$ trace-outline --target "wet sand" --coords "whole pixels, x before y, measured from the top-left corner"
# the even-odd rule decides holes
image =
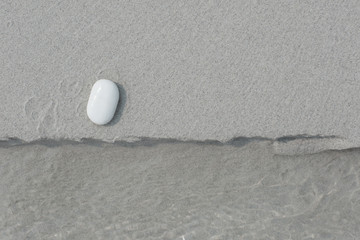
[[[213,239],[354,239],[360,238],[360,160],[360,150],[331,151],[297,156],[276,155],[269,141],[255,141],[240,147],[227,145],[186,143],[162,143],[145,146],[124,146],[113,144],[32,144],[0,148],[0,227],[1,239],[176,239],[180,240]]]

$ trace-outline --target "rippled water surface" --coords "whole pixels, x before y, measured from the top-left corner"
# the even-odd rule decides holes
[[[33,144],[0,148],[0,239],[176,239],[180,240],[213,239],[360,239],[360,150],[353,150],[325,152],[311,155],[293,156],[274,155],[270,143],[263,141],[248,144],[242,147],[187,143],[162,143],[149,146],[138,146],[128,147],[115,144],[60,144],[56,146]]]

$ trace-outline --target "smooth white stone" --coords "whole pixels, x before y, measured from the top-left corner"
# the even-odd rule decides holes
[[[96,81],[92,88],[88,102],[87,107],[87,114],[90,120],[95,124],[102,125],[106,124],[111,121],[114,116],[118,104],[119,98],[119,90],[117,86],[114,82],[104,79]]]

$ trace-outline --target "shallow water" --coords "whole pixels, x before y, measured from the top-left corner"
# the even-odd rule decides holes
[[[181,240],[210,239],[360,239],[360,150],[332,151],[312,155],[292,156],[282,156],[274,154],[270,143],[266,141],[253,142],[241,147],[211,144],[179,143],[162,143],[149,146],[138,146],[128,147],[115,144],[61,144],[53,146],[34,144],[0,148],[0,229],[1,239],[177,239]]]

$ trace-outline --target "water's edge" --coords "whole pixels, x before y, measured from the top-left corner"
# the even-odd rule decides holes
[[[272,145],[275,154],[286,155],[293,155],[310,154],[330,150],[339,150],[356,149],[360,147],[340,137],[334,136],[323,136],[317,135],[313,136],[304,134],[303,135],[285,136],[275,139],[260,137],[236,137],[228,141],[224,142],[216,140],[206,140],[202,141],[196,140],[184,140],[168,138],[154,138],[142,137],[136,138],[132,141],[108,141],[101,139],[90,138],[72,139],[57,139],[43,138],[32,141],[26,141],[19,138],[11,137],[0,141],[0,147],[3,148],[27,145],[43,145],[49,147],[57,147],[65,145],[75,145],[82,144],[96,146],[109,146],[107,145],[130,147],[135,147],[144,146],[149,147],[161,144],[175,144],[184,143],[202,145],[231,146],[238,147],[242,147],[252,142],[260,142],[265,141]]]

